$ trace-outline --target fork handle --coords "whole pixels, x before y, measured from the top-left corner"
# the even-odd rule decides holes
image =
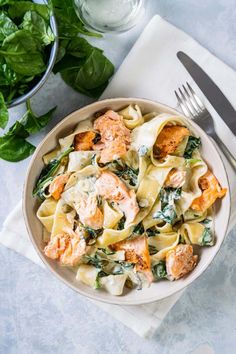
[[[236,160],[235,158],[223,142],[218,136],[216,133],[210,133],[211,136],[219,146],[223,152],[228,161],[233,169],[236,171]]]

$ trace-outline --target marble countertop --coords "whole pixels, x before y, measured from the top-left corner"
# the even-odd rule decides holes
[[[142,339],[87,300],[77,294],[60,282],[52,275],[23,257],[1,246],[0,253],[0,354],[31,354],[48,354],[53,353],[74,354],[147,353],[152,354],[183,353],[208,354],[235,353],[236,343],[236,309],[235,304],[236,282],[236,264],[235,260],[236,244],[236,228],[228,236],[215,260],[205,273],[190,286],[165,319],[155,336],[149,340]],[[236,70],[236,9],[234,0],[148,0],[146,6],[146,14],[142,22],[128,32],[117,35],[107,35],[102,39],[96,41],[96,45],[104,48],[105,52],[118,68],[150,18],[157,13],[191,35],[218,57]],[[51,76],[45,86],[32,100],[33,107],[39,113],[57,104],[57,115],[44,131],[31,140],[36,144],[63,117],[72,111],[92,101],[69,88],[56,76]],[[1,195],[0,212],[0,225],[21,197],[23,183],[29,159],[15,165],[0,160],[0,191]],[[22,115],[25,109],[24,105],[11,110],[11,123]]]

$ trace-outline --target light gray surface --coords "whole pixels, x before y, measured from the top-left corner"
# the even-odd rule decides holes
[[[236,249],[236,229],[228,236],[220,252],[211,266],[185,293],[169,314],[152,340],[144,340],[89,302],[56,280],[52,275],[10,250],[0,246],[0,353],[48,353],[79,354],[90,353],[156,353],[189,353],[199,348],[199,353],[219,353],[234,354],[236,346],[236,331],[235,327],[236,315],[235,301],[236,281],[235,253]],[[98,46],[103,46],[107,55],[118,67],[141,32],[145,24],[154,14],[158,13],[190,34],[221,59],[236,69],[236,15],[235,0],[148,0],[146,18],[137,27],[126,33],[119,35],[106,35],[104,39],[96,42]],[[47,84],[33,100],[33,106],[39,112],[58,104],[56,116],[44,132],[33,139],[34,143],[38,142],[53,125],[68,113],[92,101],[76,93],[61,82],[59,78],[52,76]],[[0,222],[2,222],[21,197],[23,181],[29,160],[16,164],[12,164],[0,161],[0,185],[1,191]],[[11,123],[24,112],[24,107],[12,110]],[[209,350],[204,352],[203,347]]]

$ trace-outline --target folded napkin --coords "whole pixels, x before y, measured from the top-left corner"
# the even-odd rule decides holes
[[[160,101],[171,106],[177,106],[173,91],[182,83],[188,80],[192,84],[191,79],[176,57],[176,52],[182,50],[186,52],[204,68],[221,88],[232,103],[236,102],[236,73],[201,46],[189,36],[163,20],[159,16],[155,16],[150,22],[128,55],[101,98],[114,97],[142,97]],[[94,301],[101,308],[143,337],[150,337],[155,331],[171,308],[181,296],[182,291],[164,300],[155,303],[138,306],[123,306],[111,305]],[[44,266],[33,247],[28,237],[23,218],[21,203],[19,203],[4,223],[0,236],[0,242],[7,247],[17,251],[41,266]],[[236,139],[205,99],[205,103],[214,117],[219,135],[229,147],[231,151],[236,153]],[[231,191],[234,191],[233,200],[235,200],[236,182],[235,173],[226,162],[227,169],[231,185]],[[231,217],[230,229],[232,228],[236,213],[236,209],[233,209]]]

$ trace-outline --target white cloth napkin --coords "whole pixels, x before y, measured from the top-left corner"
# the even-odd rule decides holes
[[[189,36],[163,20],[159,16],[155,16],[150,22],[128,55],[105,92],[102,98],[109,97],[143,97],[159,101],[175,107],[176,103],[173,91],[182,83],[187,80],[194,86],[191,79],[176,57],[176,52],[182,50],[186,52],[204,68],[221,88],[232,103],[236,102],[236,73],[201,46]],[[155,303],[139,306],[119,306],[96,302],[97,305],[141,336],[150,337],[156,330],[171,308],[181,296],[182,291],[166,299]],[[21,203],[19,203],[6,219],[0,234],[0,242],[7,247],[12,249],[30,259],[41,266],[44,266],[30,242],[28,237],[23,218]],[[236,156],[236,139],[205,99],[206,104],[215,118],[219,135]],[[236,185],[235,172],[226,164],[231,184],[231,191],[234,191],[233,200],[236,201]],[[232,228],[236,213],[236,209],[234,209],[231,216],[230,228]]]

